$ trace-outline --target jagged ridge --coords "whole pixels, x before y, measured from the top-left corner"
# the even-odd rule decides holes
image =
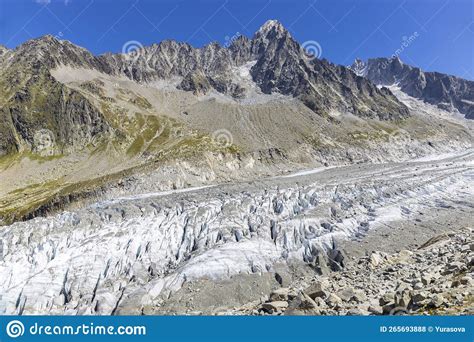
[[[297,98],[318,114],[325,116],[334,111],[354,113],[359,116],[386,119],[398,119],[408,116],[407,108],[402,104],[386,89],[379,89],[369,81],[356,75],[344,67],[334,65],[324,60],[308,58],[302,48],[278,21],[269,21],[250,39],[242,36],[235,40],[228,48],[212,43],[202,48],[194,48],[188,44],[167,40],[142,49],[134,56],[110,53],[94,57],[90,52],[67,41],[61,41],[51,36],[46,36],[26,42],[14,50],[0,49],[0,60],[2,72],[0,82],[3,92],[0,156],[26,148],[31,149],[34,144],[33,132],[46,125],[54,134],[53,138],[62,146],[78,145],[85,146],[98,134],[111,131],[109,124],[100,111],[79,94],[67,90],[51,77],[50,70],[63,65],[92,69],[111,75],[125,75],[130,79],[140,83],[175,77],[183,78],[178,88],[200,94],[207,94],[211,89],[238,98],[245,96],[245,89],[232,81],[232,69],[250,61],[256,61],[250,71],[252,78],[265,94],[279,93]],[[77,124],[81,124],[79,137],[74,137]],[[43,99],[33,93],[45,93]]]
[[[400,87],[402,91],[411,96],[435,105],[442,109],[450,111],[457,110],[465,115],[466,119],[474,119],[474,82],[450,75],[444,74],[437,72],[426,72],[417,67],[411,66],[404,63],[398,58],[379,58],[369,59],[366,63],[360,60],[356,60],[351,68],[360,71],[361,74],[374,83],[382,85],[392,85],[396,84]]]

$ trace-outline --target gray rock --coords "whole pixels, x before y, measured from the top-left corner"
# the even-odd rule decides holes
[[[422,282],[416,282],[413,286],[413,287],[415,290],[419,290],[423,288],[424,286]]]
[[[391,314],[393,310],[396,306],[394,302],[390,302],[382,306],[382,311],[384,315],[386,315]]]
[[[304,290],[304,291],[307,295],[313,299],[317,298],[318,297],[325,298],[329,295],[327,291],[325,291],[327,286],[324,282],[318,281],[311,284],[311,286]]]
[[[336,295],[337,294],[330,293],[327,298],[326,301],[327,305],[331,307],[334,307],[339,306],[343,302],[341,298]]]
[[[349,309],[346,314],[348,316],[365,316],[370,314],[370,312],[363,310],[359,308],[352,308],[354,309]]]
[[[431,274],[425,274],[421,277],[421,281],[423,285],[428,285],[432,282],[433,278],[433,275]]]
[[[402,91],[409,95],[449,111],[458,110],[462,113],[469,119],[474,119],[474,105],[470,102],[463,101],[467,98],[473,98],[474,90],[474,82],[466,80],[450,75],[433,72],[426,72],[417,67],[410,66],[404,63],[397,57],[395,58],[378,58],[370,59],[365,63],[359,60],[354,61],[352,68],[358,70],[363,70],[362,75],[377,84],[384,85],[390,85],[396,83],[400,87]]]
[[[395,305],[398,307],[408,307],[409,304],[411,300],[410,290],[404,290],[400,292],[397,292],[395,295]]]
[[[353,300],[359,303],[362,303],[366,301],[367,299],[367,297],[365,293],[361,290],[356,290],[355,292],[354,290]]]
[[[303,293],[299,293],[293,300],[292,299],[288,306],[288,309],[292,311],[302,311],[313,310],[318,308],[318,306],[314,300],[310,298],[307,294]],[[321,301],[321,298],[317,298],[320,299]]]
[[[428,298],[428,294],[426,292],[420,291],[422,292],[417,292],[412,296],[412,300],[413,304],[419,305],[424,303]]]
[[[391,292],[387,293],[385,293],[379,300],[380,307],[388,304],[389,303],[393,303],[395,299],[395,294]]]
[[[284,301],[271,301],[273,302],[269,302],[262,304],[261,308],[267,312],[272,313],[273,313],[285,310],[288,306],[288,302]]]
[[[270,295],[270,301],[286,301],[288,300],[289,290],[288,288],[281,288],[274,290]]]
[[[430,303],[432,307],[438,308],[442,306],[446,305],[446,299],[440,294],[435,294],[431,299]]]
[[[382,263],[384,259],[384,258],[381,253],[377,252],[373,252],[370,256],[369,258],[369,262],[372,267],[376,267]]]
[[[472,277],[468,276],[465,276],[460,279],[460,283],[463,285],[468,285],[472,284],[473,280],[472,281]]]
[[[355,293],[353,288],[347,287],[343,289],[343,290],[338,292],[337,295],[337,296],[343,300],[343,301],[348,302],[352,299]]]
[[[383,314],[383,310],[381,306],[375,306],[371,305],[370,307],[369,305],[368,311],[373,314],[376,315],[381,315]]]

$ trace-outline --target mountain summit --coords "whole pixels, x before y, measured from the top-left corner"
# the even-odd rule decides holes
[[[255,34],[253,38],[239,37],[228,48],[213,43],[201,48],[194,48],[188,44],[168,40],[136,50],[129,54],[108,54],[93,56],[90,52],[67,41],[59,40],[49,35],[28,41],[14,50],[1,50],[0,66],[2,70],[0,85],[3,91],[4,103],[1,110],[2,119],[0,147],[0,156],[34,145],[34,130],[46,122],[55,136],[54,140],[64,146],[78,144],[84,145],[97,134],[109,131],[112,127],[100,109],[76,90],[70,90],[51,76],[51,71],[64,66],[95,71],[116,77],[124,77],[142,84],[151,84],[158,81],[172,84],[171,80],[179,79],[175,89],[192,92],[196,95],[205,95],[214,92],[237,99],[251,99],[254,83],[260,93],[267,94],[278,94],[291,97],[300,101],[317,114],[326,117],[331,113],[351,113],[357,116],[387,120],[399,119],[408,116],[408,109],[386,89],[379,89],[372,83],[347,69],[316,58],[309,58],[298,42],[294,40],[282,24],[275,20],[269,20]],[[239,69],[248,68],[248,79],[243,80],[235,71]],[[78,123],[85,123],[79,128],[73,129]]]
[[[466,119],[474,119],[474,82],[457,77],[436,72],[426,72],[417,67],[411,66],[402,62],[400,58],[378,58],[370,59],[366,62],[357,59],[351,67],[352,70],[363,70],[362,75],[374,83],[385,86],[397,85],[402,91],[411,96],[437,106],[442,109],[449,111],[456,110],[465,115]]]

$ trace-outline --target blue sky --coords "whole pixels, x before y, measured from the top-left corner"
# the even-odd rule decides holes
[[[295,39],[301,42],[317,41],[322,49],[322,56],[335,63],[349,65],[356,57],[365,58],[391,55],[399,51],[401,59],[407,63],[419,66],[426,70],[448,73],[474,80],[474,0],[324,0],[313,1],[267,0],[175,0],[0,0],[0,44],[12,48],[33,37],[50,34],[82,46],[97,54],[109,51],[120,52],[127,41],[137,41],[146,46],[165,39],[186,41],[195,46],[201,46],[215,40],[223,44],[234,36],[240,34],[251,36],[267,19],[278,19],[287,27]]]

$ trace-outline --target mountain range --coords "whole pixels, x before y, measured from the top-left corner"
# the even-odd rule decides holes
[[[474,119],[474,82],[450,75],[443,74],[438,72],[426,72],[417,67],[412,66],[405,64],[397,57],[393,58],[374,58],[364,62],[358,59],[354,63],[351,67],[358,75],[366,78],[376,84],[385,85],[397,85],[402,91],[411,96],[437,106],[448,111],[458,111],[463,114],[468,119]]]
[[[359,60],[351,67],[337,65],[308,53],[277,20],[269,20],[250,38],[239,36],[226,47],[213,43],[201,48],[169,40],[123,53],[111,53],[95,56],[86,49],[49,35],[28,41],[14,49],[0,48],[0,164],[3,178],[7,181],[0,194],[0,216],[7,222],[48,212],[53,204],[60,207],[103,190],[106,185],[144,171],[160,174],[159,188],[178,187],[220,179],[232,180],[317,164],[350,163],[368,161],[399,160],[470,145],[470,135],[460,122],[445,119],[446,113],[461,112],[468,119],[473,117],[473,82],[442,74],[426,72],[404,64],[398,59],[372,59],[365,63]],[[416,99],[415,108],[393,92],[396,86],[412,99]],[[434,109],[429,105],[436,105],[443,115],[429,116]],[[164,164],[174,170],[170,174],[161,174]]]

